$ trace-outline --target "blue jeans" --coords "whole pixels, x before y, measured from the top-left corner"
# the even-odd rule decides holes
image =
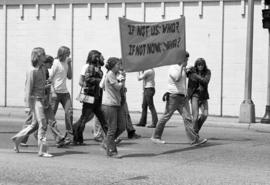
[[[123,121],[126,127],[126,129],[128,133],[132,131],[135,132],[135,130],[132,124],[132,121],[130,116],[128,106],[126,101],[122,106],[121,104],[121,114],[122,118],[121,118]]]
[[[94,126],[93,131],[94,139],[97,140],[101,140],[105,139],[106,134],[104,132],[101,126],[101,124],[97,118],[98,117],[95,117],[94,122]]]
[[[33,121],[34,111],[32,110],[27,113],[27,118],[25,122],[22,130],[24,130],[22,135],[21,133],[21,135],[23,138],[21,142],[22,143],[26,144],[30,135],[33,133],[37,136],[36,137],[37,139],[38,129],[38,123],[36,119],[34,123]],[[55,140],[57,142],[64,137],[61,133],[57,127],[57,126],[54,114],[51,106],[49,105],[48,107],[44,108],[44,113],[46,117],[46,121],[48,125],[51,130]],[[28,129],[25,129],[26,128]]]
[[[33,125],[26,136],[22,139],[21,143],[22,143],[26,144],[28,140],[30,134],[34,133],[34,131],[37,139],[37,134],[38,124],[35,125]],[[23,125],[23,129],[27,127],[32,124],[33,112],[34,111],[30,111],[27,113],[27,117]]]
[[[32,119],[31,124],[26,127],[19,132],[14,136],[11,138],[17,143],[21,143],[22,140],[32,132],[38,129],[38,140],[39,154],[41,154],[48,151],[48,145],[46,140],[47,122],[47,118],[44,110],[44,106],[43,104],[44,102],[42,98],[35,98],[32,105],[31,106]],[[29,117],[30,119],[30,115],[29,113]]]
[[[158,120],[157,113],[155,108],[153,99],[155,92],[155,88],[145,88],[144,91],[143,95],[142,110],[142,114],[140,119],[139,124],[144,125],[148,124],[147,123],[147,108],[149,107],[150,110],[152,115],[152,124],[155,125],[157,124]]]
[[[107,133],[107,124],[105,119],[104,114],[101,109],[101,105],[100,103],[95,101],[93,104],[87,103],[83,103],[82,113],[80,119],[73,125],[74,137],[73,141],[76,142],[83,143],[83,132],[85,128],[85,124],[90,120],[93,118],[94,115],[95,115],[98,119],[101,125],[101,127],[105,134]],[[93,112],[94,114],[93,116]]]
[[[192,119],[190,112],[190,110],[187,98],[183,95],[177,94],[171,94],[169,95],[169,99],[166,103],[166,106],[165,111],[163,115],[159,121],[155,129],[153,137],[156,138],[161,139],[162,133],[163,135],[164,128],[167,122],[171,117],[176,109],[177,110],[178,110],[183,119],[185,128],[186,134],[190,142],[191,143],[192,143],[196,142],[199,138],[199,137],[196,133],[193,128]]]
[[[46,114],[44,108],[44,106],[42,100],[36,99],[34,102],[34,116],[32,121],[33,123],[37,122],[38,124],[38,138],[39,154],[43,153],[44,152],[48,152],[48,144],[46,139],[46,135],[47,127],[48,126]]]
[[[73,140],[72,136],[73,134],[72,126],[73,118],[73,110],[70,95],[69,93],[56,93],[57,97],[52,98],[51,100],[51,104],[54,114],[55,115],[57,111],[59,103],[61,103],[63,108],[65,112],[65,124],[67,133],[67,137],[65,137],[69,140]]]
[[[120,106],[120,112],[121,118],[119,119],[123,120],[120,122],[122,123],[121,126],[124,125],[126,125],[125,126],[127,133],[135,132],[136,131],[133,126],[132,123],[131,117],[130,116],[128,106],[126,101],[124,104]],[[104,134],[105,135],[101,127],[101,126],[100,122],[96,119],[95,124],[94,133],[94,137],[97,138],[104,138]]]
[[[203,125],[203,124],[206,120],[208,116],[208,101],[206,100],[198,100],[200,99],[196,96],[193,96],[191,99],[192,114],[194,123],[194,129],[196,133],[199,133],[200,130]],[[201,115],[199,114],[199,110],[201,110]]]
[[[108,126],[107,139],[107,155],[110,155],[111,152],[117,152],[116,145],[114,140],[125,130],[125,125],[121,119],[121,113],[120,106],[110,106],[102,105],[102,109],[104,113]]]

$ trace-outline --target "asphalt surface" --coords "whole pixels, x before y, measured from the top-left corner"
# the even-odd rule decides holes
[[[50,151],[54,156],[52,159],[37,157],[37,143],[33,136],[31,136],[28,143],[29,147],[20,147],[20,154],[13,151],[13,144],[10,138],[20,130],[25,117],[22,109],[12,109],[6,110],[0,109],[0,185],[37,185],[35,184],[46,185],[149,185],[228,185],[263,185],[270,184],[270,125],[266,125],[258,123],[248,124],[242,124],[237,122],[238,118],[230,118],[210,117],[206,122],[200,135],[210,140],[205,145],[198,147],[191,147],[188,143],[185,133],[182,120],[180,116],[176,115],[168,122],[164,132],[163,139],[167,141],[167,144],[153,144],[150,139],[153,129],[143,127],[135,127],[138,134],[142,135],[142,138],[134,140],[127,140],[125,131],[122,136],[123,140],[117,148],[122,159],[113,159],[105,156],[105,151],[101,148],[99,143],[93,140],[92,130],[93,122],[89,122],[84,133],[86,146],[69,146],[65,148],[56,148],[50,132],[48,132],[48,137],[50,145]],[[60,111],[57,117],[60,130],[64,132],[64,125]],[[134,124],[139,120],[139,114],[133,113],[131,115]],[[75,113],[75,121],[79,114]]]

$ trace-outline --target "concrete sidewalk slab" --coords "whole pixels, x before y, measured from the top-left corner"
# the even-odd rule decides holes
[[[239,121],[238,117],[225,117],[213,116],[209,116],[207,120],[204,125],[204,126],[209,127],[214,127],[235,128],[239,128],[252,130],[260,132],[265,132],[270,133],[270,124],[264,124],[260,123],[260,119],[256,119],[256,123],[239,123]],[[26,118],[26,115],[23,107],[0,107],[0,117],[3,118]],[[178,115],[180,114],[175,114],[170,120],[169,124],[176,125],[178,124],[179,120],[182,122],[182,118]],[[133,122],[133,124],[136,124],[139,120],[140,116],[140,112],[130,112]],[[64,113],[63,109],[60,108],[57,112],[56,117],[57,120],[64,120]],[[79,119],[81,113],[81,109],[74,109],[73,112],[74,121]],[[157,115],[160,119],[161,115],[161,114]]]

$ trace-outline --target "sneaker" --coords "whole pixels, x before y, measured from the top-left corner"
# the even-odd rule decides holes
[[[107,149],[107,147],[106,143],[102,142],[104,143],[101,143],[101,148],[105,150],[106,152]]]
[[[139,123],[134,125],[141,127],[145,127],[146,124]]]
[[[152,124],[146,127],[150,128],[156,128],[156,125]]]
[[[94,137],[94,140],[97,142],[102,142],[103,141],[103,137]]]
[[[130,137],[127,138],[132,139],[137,139],[141,138],[141,135],[139,135],[135,133]]]
[[[195,146],[199,146],[207,142],[209,140],[205,139],[198,139],[198,140],[190,145]]]
[[[56,147],[59,148],[63,147],[65,144],[65,137],[63,137],[63,138],[56,142]]]
[[[116,145],[121,144],[119,143],[123,140],[119,138],[117,138],[116,140],[115,138],[115,143]]]
[[[20,143],[20,146],[23,147],[27,147],[29,146],[25,143]]]
[[[64,142],[60,143],[56,143],[56,147],[59,148],[61,148],[65,146]]]
[[[39,158],[40,157],[50,158],[54,156],[53,155],[48,153],[43,153],[39,154]]]
[[[152,138],[150,138],[153,143],[160,144],[165,144],[167,143],[163,140],[156,138],[150,137]]]
[[[123,157],[118,154],[114,154],[108,157],[111,157],[109,158],[121,159]]]
[[[14,143],[14,151],[17,153],[19,153],[19,145],[20,143],[16,140],[17,139],[13,137],[11,138]]]
[[[64,145],[69,145],[73,142],[69,139],[66,139],[64,142]]]
[[[79,142],[78,145],[83,146],[87,144],[83,142]]]
[[[16,153],[19,153],[19,148],[15,146],[13,149]]]
[[[135,133],[137,131],[133,130],[132,131],[128,131],[128,135],[127,133],[128,139],[137,139],[141,137],[142,136]]]
[[[113,158],[119,159],[122,157],[117,153],[119,152],[109,152],[107,155],[108,157]]]

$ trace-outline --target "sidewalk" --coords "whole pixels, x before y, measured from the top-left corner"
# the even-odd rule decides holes
[[[204,125],[204,126],[213,127],[235,128],[249,129],[252,130],[260,132],[265,132],[270,133],[270,124],[264,124],[260,123],[260,119],[256,119],[256,123],[247,124],[249,123],[239,123],[238,118],[239,117],[225,117],[213,116],[209,116]],[[0,107],[0,118],[13,118],[22,119],[26,118],[25,112],[23,107]],[[176,113],[174,117],[173,115],[169,122],[169,124],[177,125],[178,123],[179,118],[182,122],[182,118]],[[140,112],[130,112],[132,119],[134,123],[138,122],[140,116]],[[64,120],[64,113],[63,109],[59,109],[56,115],[56,119],[59,120]],[[81,109],[77,109],[73,110],[73,115],[74,119],[72,120],[78,120],[81,113]],[[162,115],[160,114],[157,116],[159,117]]]

